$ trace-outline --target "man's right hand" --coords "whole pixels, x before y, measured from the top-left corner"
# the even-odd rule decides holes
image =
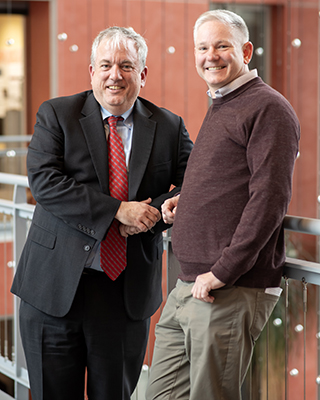
[[[176,196],[168,199],[161,205],[162,215],[164,222],[168,224],[172,224],[174,222],[175,214],[177,206],[179,199],[179,195]]]
[[[121,202],[120,206],[117,213],[115,217],[118,220],[124,225],[129,227],[127,233],[132,234],[140,233],[145,232],[153,228],[156,223],[161,219],[161,214],[156,208],[149,205],[153,199],[149,198],[148,199],[140,202],[133,201],[127,202]]]

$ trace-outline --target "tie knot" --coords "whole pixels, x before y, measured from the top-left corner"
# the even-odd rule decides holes
[[[119,116],[114,116],[112,115],[105,119],[105,122],[109,124],[109,126],[115,127],[118,121],[122,121],[123,119],[123,117]]]

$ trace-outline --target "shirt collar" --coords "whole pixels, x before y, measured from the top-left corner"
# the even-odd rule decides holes
[[[125,125],[131,123],[133,118],[132,109],[133,111],[133,105],[131,108],[121,115],[123,117],[124,121],[123,121]],[[100,105],[101,111],[101,112],[103,120],[106,118],[107,118],[112,115],[114,115],[110,113],[110,112],[101,106]]]
[[[242,75],[223,87],[215,91],[215,98],[220,98],[239,88],[241,86],[258,76],[258,72],[256,68],[253,70],[249,71],[243,75]],[[209,97],[212,97],[210,91],[208,89],[207,93]]]

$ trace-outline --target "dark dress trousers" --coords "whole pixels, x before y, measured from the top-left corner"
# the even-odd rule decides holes
[[[28,316],[39,313],[41,321],[45,318],[57,321],[78,315],[80,308],[74,309],[77,297],[82,308],[83,298],[95,298],[95,287],[99,285],[103,298],[90,304],[90,315],[93,308],[113,310],[115,314],[125,314],[125,319],[130,325],[119,325],[119,329],[126,331],[126,342],[137,347],[142,361],[146,343],[142,344],[128,333],[130,327],[136,326],[140,329],[139,321],[143,321],[146,333],[149,318],[157,309],[162,301],[161,286],[162,231],[168,227],[161,219],[152,231],[127,237],[127,268],[114,283],[101,271],[97,284],[93,283],[95,276],[89,277],[92,294],[88,295],[86,287],[82,282],[84,268],[90,266],[99,243],[104,239],[118,209],[120,201],[109,196],[107,143],[99,105],[91,90],[71,96],[58,98],[44,102],[39,109],[33,137],[28,150],[27,164],[30,187],[37,204],[24,249],[20,258],[11,291],[22,299],[23,313]],[[158,107],[142,98],[138,98],[135,103],[133,113],[134,128],[129,168],[129,201],[142,201],[152,197],[151,205],[159,209],[164,200],[175,195],[181,185],[192,145],[182,119],[169,111]],[[102,329],[99,336],[108,338],[109,330],[97,317],[92,324],[95,331]],[[31,364],[35,369],[40,356],[34,359],[26,353],[33,353],[29,343],[25,349],[29,372]],[[51,398],[40,394],[42,383],[37,382],[35,391],[37,398]],[[25,330],[31,331],[26,320],[21,331],[23,343]],[[112,400],[121,400],[120,395],[110,389]],[[115,360],[119,350],[117,346],[110,346]],[[34,332],[35,341],[43,340]],[[103,373],[107,380],[108,371],[104,369]],[[171,184],[177,187],[170,191]],[[55,324],[49,321],[48,326]]]

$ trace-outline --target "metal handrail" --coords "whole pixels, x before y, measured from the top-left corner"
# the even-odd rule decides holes
[[[0,136],[0,143],[15,142],[22,142],[22,143],[31,141],[32,135],[4,135]]]
[[[286,230],[293,231],[301,233],[309,234],[313,235],[320,236],[320,220],[318,219],[308,218],[295,216],[287,215],[284,220],[284,227]]]

